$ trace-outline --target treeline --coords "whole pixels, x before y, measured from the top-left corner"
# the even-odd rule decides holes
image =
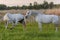
[[[39,3],[35,2],[32,4],[31,2],[28,6],[24,5],[20,7],[21,6],[12,6],[12,7],[4,5],[5,4],[0,4],[0,10],[5,10],[16,9],[16,10],[19,9],[51,9],[55,7],[57,7],[53,2],[47,3],[49,2],[45,1],[41,4],[37,4]]]

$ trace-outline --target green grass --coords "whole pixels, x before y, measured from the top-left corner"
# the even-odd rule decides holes
[[[28,29],[25,31],[23,30],[23,26],[20,24],[18,24],[15,28],[11,30],[9,29],[5,29],[4,24],[5,23],[0,23],[0,40],[60,40],[60,30],[57,32],[55,32],[55,28],[53,24],[43,24],[43,29],[42,31],[43,32],[39,31],[38,24],[36,23],[28,23],[26,28]],[[10,26],[12,25],[8,25]],[[9,28],[10,28],[11,27],[9,27]],[[59,29],[60,29],[60,28],[59,27]]]

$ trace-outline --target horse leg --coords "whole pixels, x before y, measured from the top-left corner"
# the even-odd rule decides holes
[[[23,30],[26,30],[26,25],[25,21],[22,22],[23,28]]]
[[[41,32],[42,30],[42,23],[38,23],[38,25]]]
[[[60,25],[56,24],[55,25],[56,29],[55,30],[56,33],[58,30],[58,26]]]
[[[9,29],[13,29],[16,25],[17,23],[16,22],[12,22],[12,27]]]
[[[6,21],[5,26],[6,30],[8,26],[8,21]]]
[[[13,22],[12,20],[12,27],[9,29],[12,29],[17,25],[18,21]]]
[[[15,21],[15,25],[13,26],[16,26],[18,22],[19,21]]]

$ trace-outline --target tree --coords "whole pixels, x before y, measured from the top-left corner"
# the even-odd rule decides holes
[[[54,7],[54,3],[52,2],[50,2],[49,7],[50,9]]]
[[[33,4],[34,9],[38,9],[38,3],[36,2],[34,2],[34,6]]]
[[[27,9],[27,7],[28,6],[24,5],[20,8],[23,9]]]
[[[28,9],[33,9],[32,3],[30,3],[28,7]]]
[[[0,4],[0,10],[3,10],[7,8],[7,6],[3,4]]]
[[[44,1],[43,6],[44,9],[48,9],[49,7],[49,5],[47,1]]]

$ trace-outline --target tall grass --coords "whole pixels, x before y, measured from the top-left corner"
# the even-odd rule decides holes
[[[35,21],[34,23],[28,23],[26,28],[27,28],[26,32],[24,29],[23,31],[23,26],[20,24],[17,25],[14,29],[10,30],[10,29],[5,29],[4,24],[5,23],[0,23],[0,40],[60,40],[60,30],[57,32],[55,32],[55,28],[53,24],[44,24],[42,25],[43,27],[42,33],[41,31],[39,31],[38,25]],[[11,24],[10,23],[9,28],[10,28]]]
[[[42,28],[42,32],[40,31],[38,27],[38,23],[34,22],[30,22],[30,24],[28,21],[26,28],[28,30],[24,31],[26,30],[23,30],[23,26],[20,24],[17,25],[14,29],[10,30],[11,26],[11,24],[9,24],[8,29],[5,29],[5,26],[3,22],[1,22],[0,25],[0,40],[60,40],[60,26],[58,32],[55,32],[55,28],[54,24],[50,23],[51,24],[45,24],[41,25],[44,26]],[[21,13],[25,14],[27,10],[16,10],[18,11],[14,10],[5,10],[7,11],[3,10],[5,11],[0,11],[0,13],[2,16],[6,13],[9,12],[14,13],[12,12],[17,13]],[[48,13],[52,11],[49,10],[50,11],[45,11]],[[41,11],[43,10],[39,10],[39,12]],[[52,12],[53,14],[55,11]],[[23,11],[24,11],[24,12],[23,13]],[[57,11],[56,12],[57,14]],[[59,12],[59,11],[58,10],[58,12]],[[33,19],[33,21],[34,21],[34,20]]]

